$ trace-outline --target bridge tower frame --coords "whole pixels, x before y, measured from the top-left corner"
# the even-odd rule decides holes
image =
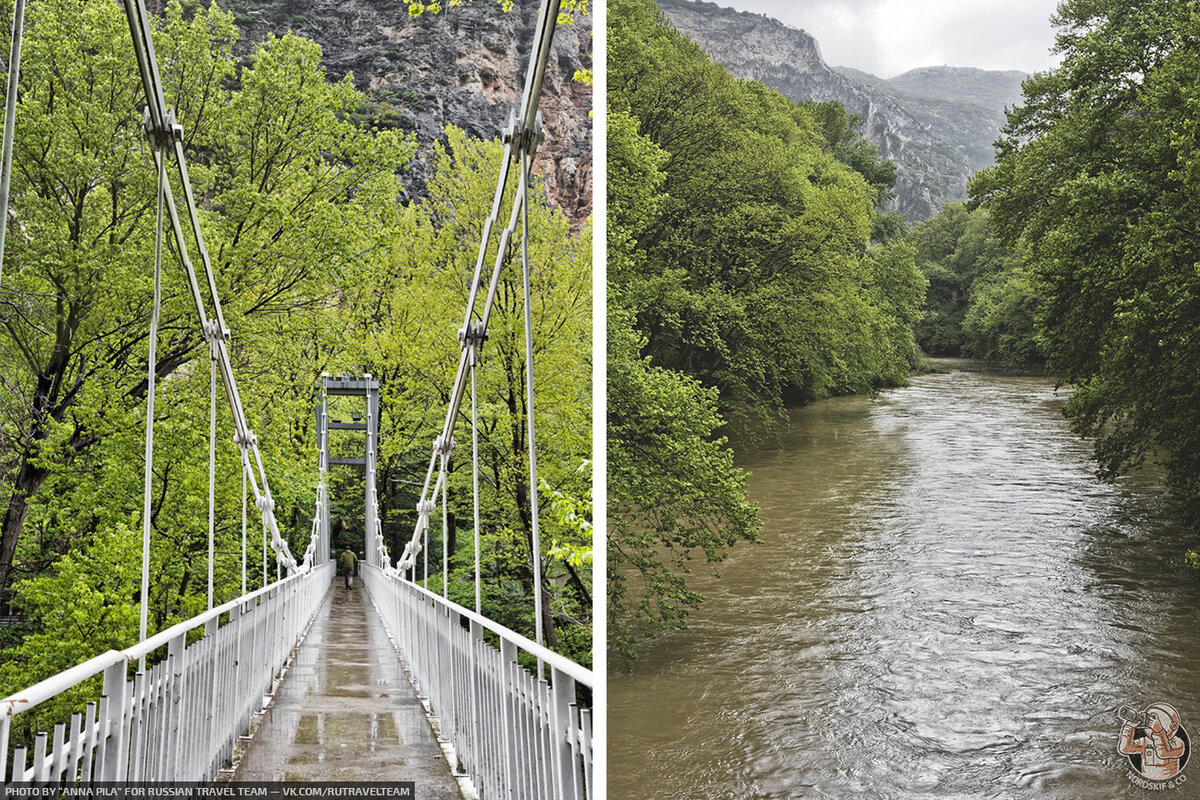
[[[364,471],[364,500],[365,516],[363,547],[367,564],[378,567],[375,549],[375,535],[378,525],[376,498],[377,459],[379,427],[379,382],[369,373],[359,376],[333,376],[323,372],[319,380],[320,401],[316,410],[320,482],[318,490],[322,509],[319,523],[326,554],[330,552],[334,544],[331,538],[327,477],[329,467],[340,465],[361,467]],[[330,430],[361,431],[365,433],[365,449],[363,457],[331,457],[329,447]],[[365,414],[362,421],[329,420],[327,400],[328,396],[356,396],[365,398]]]

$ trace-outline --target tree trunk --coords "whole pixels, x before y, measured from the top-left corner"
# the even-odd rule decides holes
[[[10,578],[17,544],[29,506],[30,501],[48,475],[48,469],[34,466],[35,447],[25,451],[3,519],[2,533],[0,533],[0,595],[4,594]]]

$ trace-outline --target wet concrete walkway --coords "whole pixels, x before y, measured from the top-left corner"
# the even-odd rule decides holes
[[[348,591],[337,578],[234,775],[236,781],[413,781],[418,800],[459,800],[462,796],[419,702],[360,580]]]

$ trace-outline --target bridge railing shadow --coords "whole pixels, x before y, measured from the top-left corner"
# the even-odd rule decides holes
[[[262,708],[267,693],[319,608],[333,576],[334,564],[330,562],[291,576],[176,625],[124,651],[111,650],[0,701],[0,784],[69,784],[92,781],[210,781],[230,757],[239,734],[249,729],[251,715]],[[99,695],[67,720],[54,723],[52,732],[38,731],[30,754],[28,746],[15,747],[9,759],[9,737],[13,718],[99,675],[103,676]],[[150,665],[145,671],[130,672],[144,657]]]
[[[593,684],[593,672],[489,619],[382,569],[363,565],[363,581],[392,641],[441,726],[441,736],[453,745],[458,768],[470,777],[480,798],[510,797],[516,800],[583,800],[592,796],[591,708],[581,707],[577,697],[580,686],[589,697]],[[522,653],[542,662],[548,678],[537,678],[518,662]]]

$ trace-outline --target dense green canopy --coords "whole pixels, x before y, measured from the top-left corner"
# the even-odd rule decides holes
[[[987,209],[968,210],[963,204],[949,204],[935,217],[909,228],[906,239],[915,249],[917,263],[929,282],[923,318],[917,326],[917,340],[925,353],[936,356],[967,356],[1012,364],[1032,362],[1042,358],[1036,322],[1039,299],[1027,272],[1021,247],[1011,252],[995,235]]]
[[[1059,7],[1057,48],[1063,65],[1026,81],[1024,105],[1010,112],[994,168],[977,176],[970,187],[974,200],[989,209],[995,226],[1006,246],[1028,246],[1027,265],[1041,304],[1039,325],[1052,370],[1077,388],[1066,410],[1076,430],[1094,438],[1102,474],[1113,477],[1150,455],[1164,462],[1192,520],[1200,520],[1200,332],[1200,140],[1200,17],[1195,4],[1183,0],[1065,1]]]
[[[864,392],[903,382],[918,355],[912,332],[926,287],[907,244],[870,244],[894,238],[895,226],[878,212],[896,173],[858,136],[840,106],[797,104],[755,82],[737,81],[667,23],[651,0],[615,0],[609,3],[609,174],[609,631],[611,641],[628,656],[639,634],[680,625],[700,599],[686,584],[687,565],[694,557],[717,562],[735,541],[753,537],[758,522],[744,495],[744,477],[716,432],[730,415],[753,424],[771,421],[785,403],[805,401],[835,393]]]

